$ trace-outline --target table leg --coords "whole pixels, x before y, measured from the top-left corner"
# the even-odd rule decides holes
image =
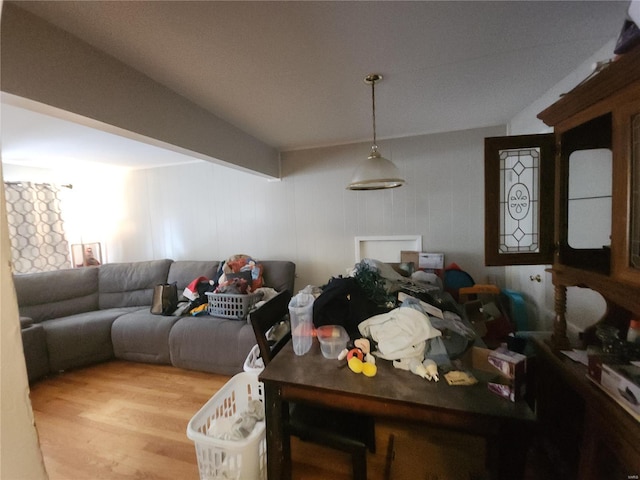
[[[267,455],[267,478],[270,480],[291,480],[291,458],[290,437],[285,427],[288,421],[288,403],[282,400],[281,390],[279,386],[264,383],[266,433]]]

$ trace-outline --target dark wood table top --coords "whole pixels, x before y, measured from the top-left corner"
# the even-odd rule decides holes
[[[486,382],[495,376],[476,370],[471,370],[479,382],[472,386],[449,386],[443,377],[437,382],[430,382],[407,371],[394,368],[391,361],[376,359],[377,373],[373,378],[352,372],[342,361],[323,358],[318,341],[314,339],[311,350],[303,356],[294,355],[291,341],[281,350],[260,375],[260,380],[266,384],[280,388],[283,400],[302,401],[374,415],[423,421],[452,428],[472,429],[488,433],[506,422],[535,422],[535,414],[524,401],[511,402],[489,391]]]

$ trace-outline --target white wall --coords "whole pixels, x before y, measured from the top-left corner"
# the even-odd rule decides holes
[[[131,172],[124,187],[126,210],[117,236],[107,245],[111,261],[128,261],[167,257],[175,259],[224,259],[235,253],[247,253],[259,259],[290,259],[297,264],[297,290],[309,284],[322,285],[355,264],[354,236],[371,235],[422,235],[424,250],[445,253],[445,262],[456,262],[480,283],[489,275],[502,275],[502,269],[484,268],[483,249],[483,137],[505,134],[504,126],[489,128],[399,139],[380,142],[380,151],[396,163],[407,180],[407,186],[389,191],[355,192],[344,190],[358,162],[369,154],[370,144],[357,144],[284,153],[282,163],[283,180],[270,182],[259,177],[206,163]]]
[[[39,444],[29,397],[29,389],[22,343],[16,295],[11,278],[10,263],[11,254],[8,234],[5,202],[0,204],[0,273],[1,277],[0,288],[0,358],[0,419],[1,430],[0,443],[0,478],[10,480],[38,480],[48,478],[45,469]],[[3,183],[0,187],[0,198],[4,198],[5,192]]]

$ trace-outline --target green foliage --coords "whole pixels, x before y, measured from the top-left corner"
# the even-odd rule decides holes
[[[355,267],[355,273],[354,278],[369,300],[380,306],[393,306],[396,297],[388,292],[386,286],[386,280],[382,277],[377,269],[364,262],[359,262]]]

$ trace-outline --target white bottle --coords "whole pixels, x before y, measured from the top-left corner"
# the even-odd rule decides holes
[[[632,319],[630,322],[629,328],[627,334],[627,342],[640,344],[640,320]]]

